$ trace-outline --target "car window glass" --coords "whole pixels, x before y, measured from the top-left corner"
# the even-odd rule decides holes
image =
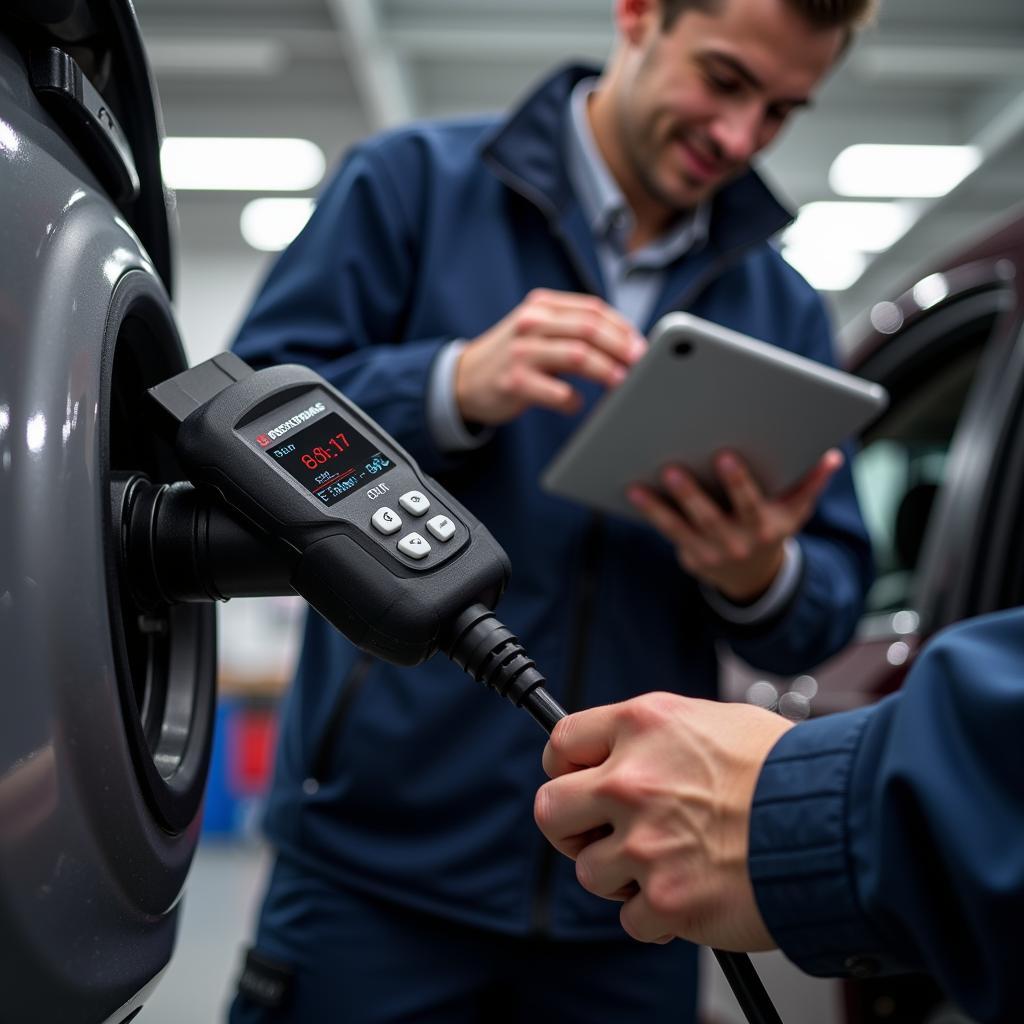
[[[867,613],[881,613],[910,608],[913,585],[926,528],[945,474],[947,455],[985,344],[996,318],[995,313],[955,327],[956,339],[938,334],[930,347],[941,353],[930,360],[915,356],[913,373],[904,373],[893,391],[890,409],[864,434],[853,468],[855,485],[873,545],[877,576],[865,602]]]

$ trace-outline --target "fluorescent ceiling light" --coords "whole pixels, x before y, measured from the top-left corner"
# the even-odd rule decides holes
[[[797,219],[783,234],[783,245],[794,247],[824,249],[831,246],[873,253],[886,250],[905,233],[911,223],[911,212],[902,204],[890,202],[812,202],[801,207]]]
[[[318,146],[309,140],[294,138],[247,138],[169,137],[164,140],[161,152],[162,171],[166,183],[175,190],[303,191],[315,186],[322,179],[326,164],[324,155]]]
[[[315,206],[314,199],[299,197],[283,198],[263,198],[250,201],[243,209],[240,221],[241,234],[249,246],[262,251],[279,251],[287,247],[303,228],[311,215]]]
[[[841,196],[932,198],[947,194],[978,166],[982,156],[977,147],[963,146],[856,144],[842,151],[833,163],[829,173],[830,187]]]
[[[849,287],[860,277],[867,265],[867,257],[864,253],[831,246],[821,248],[788,246],[782,249],[782,255],[816,289],[827,291],[842,291]]]

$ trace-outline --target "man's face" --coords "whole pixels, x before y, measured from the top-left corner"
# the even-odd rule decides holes
[[[651,200],[670,211],[687,209],[706,199],[747,167],[752,157],[772,141],[793,111],[807,104],[812,92],[843,49],[843,29],[814,29],[782,0],[727,0],[713,12],[684,11],[667,31],[662,31],[660,4],[652,4],[647,17],[634,24],[634,36],[627,40],[626,70],[617,92],[615,108],[618,138],[633,182]]]

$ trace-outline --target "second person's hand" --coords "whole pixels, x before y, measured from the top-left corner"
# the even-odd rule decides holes
[[[663,495],[639,484],[627,491],[628,499],[661,534],[674,545],[680,565],[698,580],[719,590],[728,600],[749,604],[767,591],[783,564],[786,539],[796,536],[813,513],[819,496],[844,460],[841,450],[831,448],[798,483],[782,496],[766,498],[743,461],[730,451],[718,454],[716,467],[729,507],[724,509],[689,473],[677,466],[669,466],[662,472]]]
[[[582,397],[562,375],[575,375],[612,387],[621,382],[627,371],[646,350],[646,341],[620,313],[596,296],[541,289],[532,291],[524,301],[493,327],[469,343],[462,352],[456,370],[455,397],[464,422],[483,425],[497,425],[511,420],[534,405],[570,414],[578,410]]]
[[[544,753],[543,765],[552,780],[539,789],[535,802],[535,820],[554,848],[576,861],[577,879],[592,894],[623,903],[619,918],[628,934],[643,942],[661,942],[676,936],[730,950],[765,950],[776,945],[758,910],[748,867],[750,811],[761,768],[773,746],[793,724],[760,708],[683,697],[667,693],[650,693],[621,703],[581,711],[557,723]]]

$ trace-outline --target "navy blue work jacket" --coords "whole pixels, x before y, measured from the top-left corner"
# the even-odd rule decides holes
[[[425,395],[432,362],[443,344],[483,333],[538,287],[603,294],[593,242],[567,180],[562,157],[569,92],[587,69],[566,69],[547,81],[505,123],[486,118],[416,124],[356,146],[323,192],[311,221],[274,267],[238,337],[234,351],[256,366],[293,361],[312,366],[375,418],[490,528],[511,558],[513,581],[498,610],[548,678],[554,695],[571,709],[617,701],[654,688],[710,697],[716,693],[716,641],[723,640],[753,665],[784,674],[802,671],[839,650],[854,629],[871,572],[869,548],[847,469],[837,474],[800,539],[805,569],[795,598],[772,622],[744,630],[717,620],[665,541],[646,526],[597,518],[583,508],[540,492],[540,473],[581,419],[533,409],[502,428],[478,451],[446,456],[434,444],[425,415]],[[441,656],[412,671],[370,662],[314,615],[309,618],[297,679],[287,701],[266,828],[282,855],[381,898],[503,932],[580,938],[621,936],[616,906],[586,894],[537,832],[531,815],[544,737],[529,717],[477,687]],[[708,245],[672,266],[652,318],[680,308],[827,363],[832,362],[829,326],[819,298],[767,241],[789,218],[752,172],[723,189],[714,200]],[[722,380],[722,402],[744,401]],[[589,408],[600,389],[581,381]]]
[[[770,755],[758,782],[751,824],[750,868],[761,913],[780,947],[802,968],[814,974],[863,976],[926,970],[975,1019],[986,1024],[1017,1024],[1024,1019],[1024,976],[1019,961],[1024,899],[1024,608],[972,619],[940,634],[922,651],[899,693],[870,708],[807,722],[785,733]]]

